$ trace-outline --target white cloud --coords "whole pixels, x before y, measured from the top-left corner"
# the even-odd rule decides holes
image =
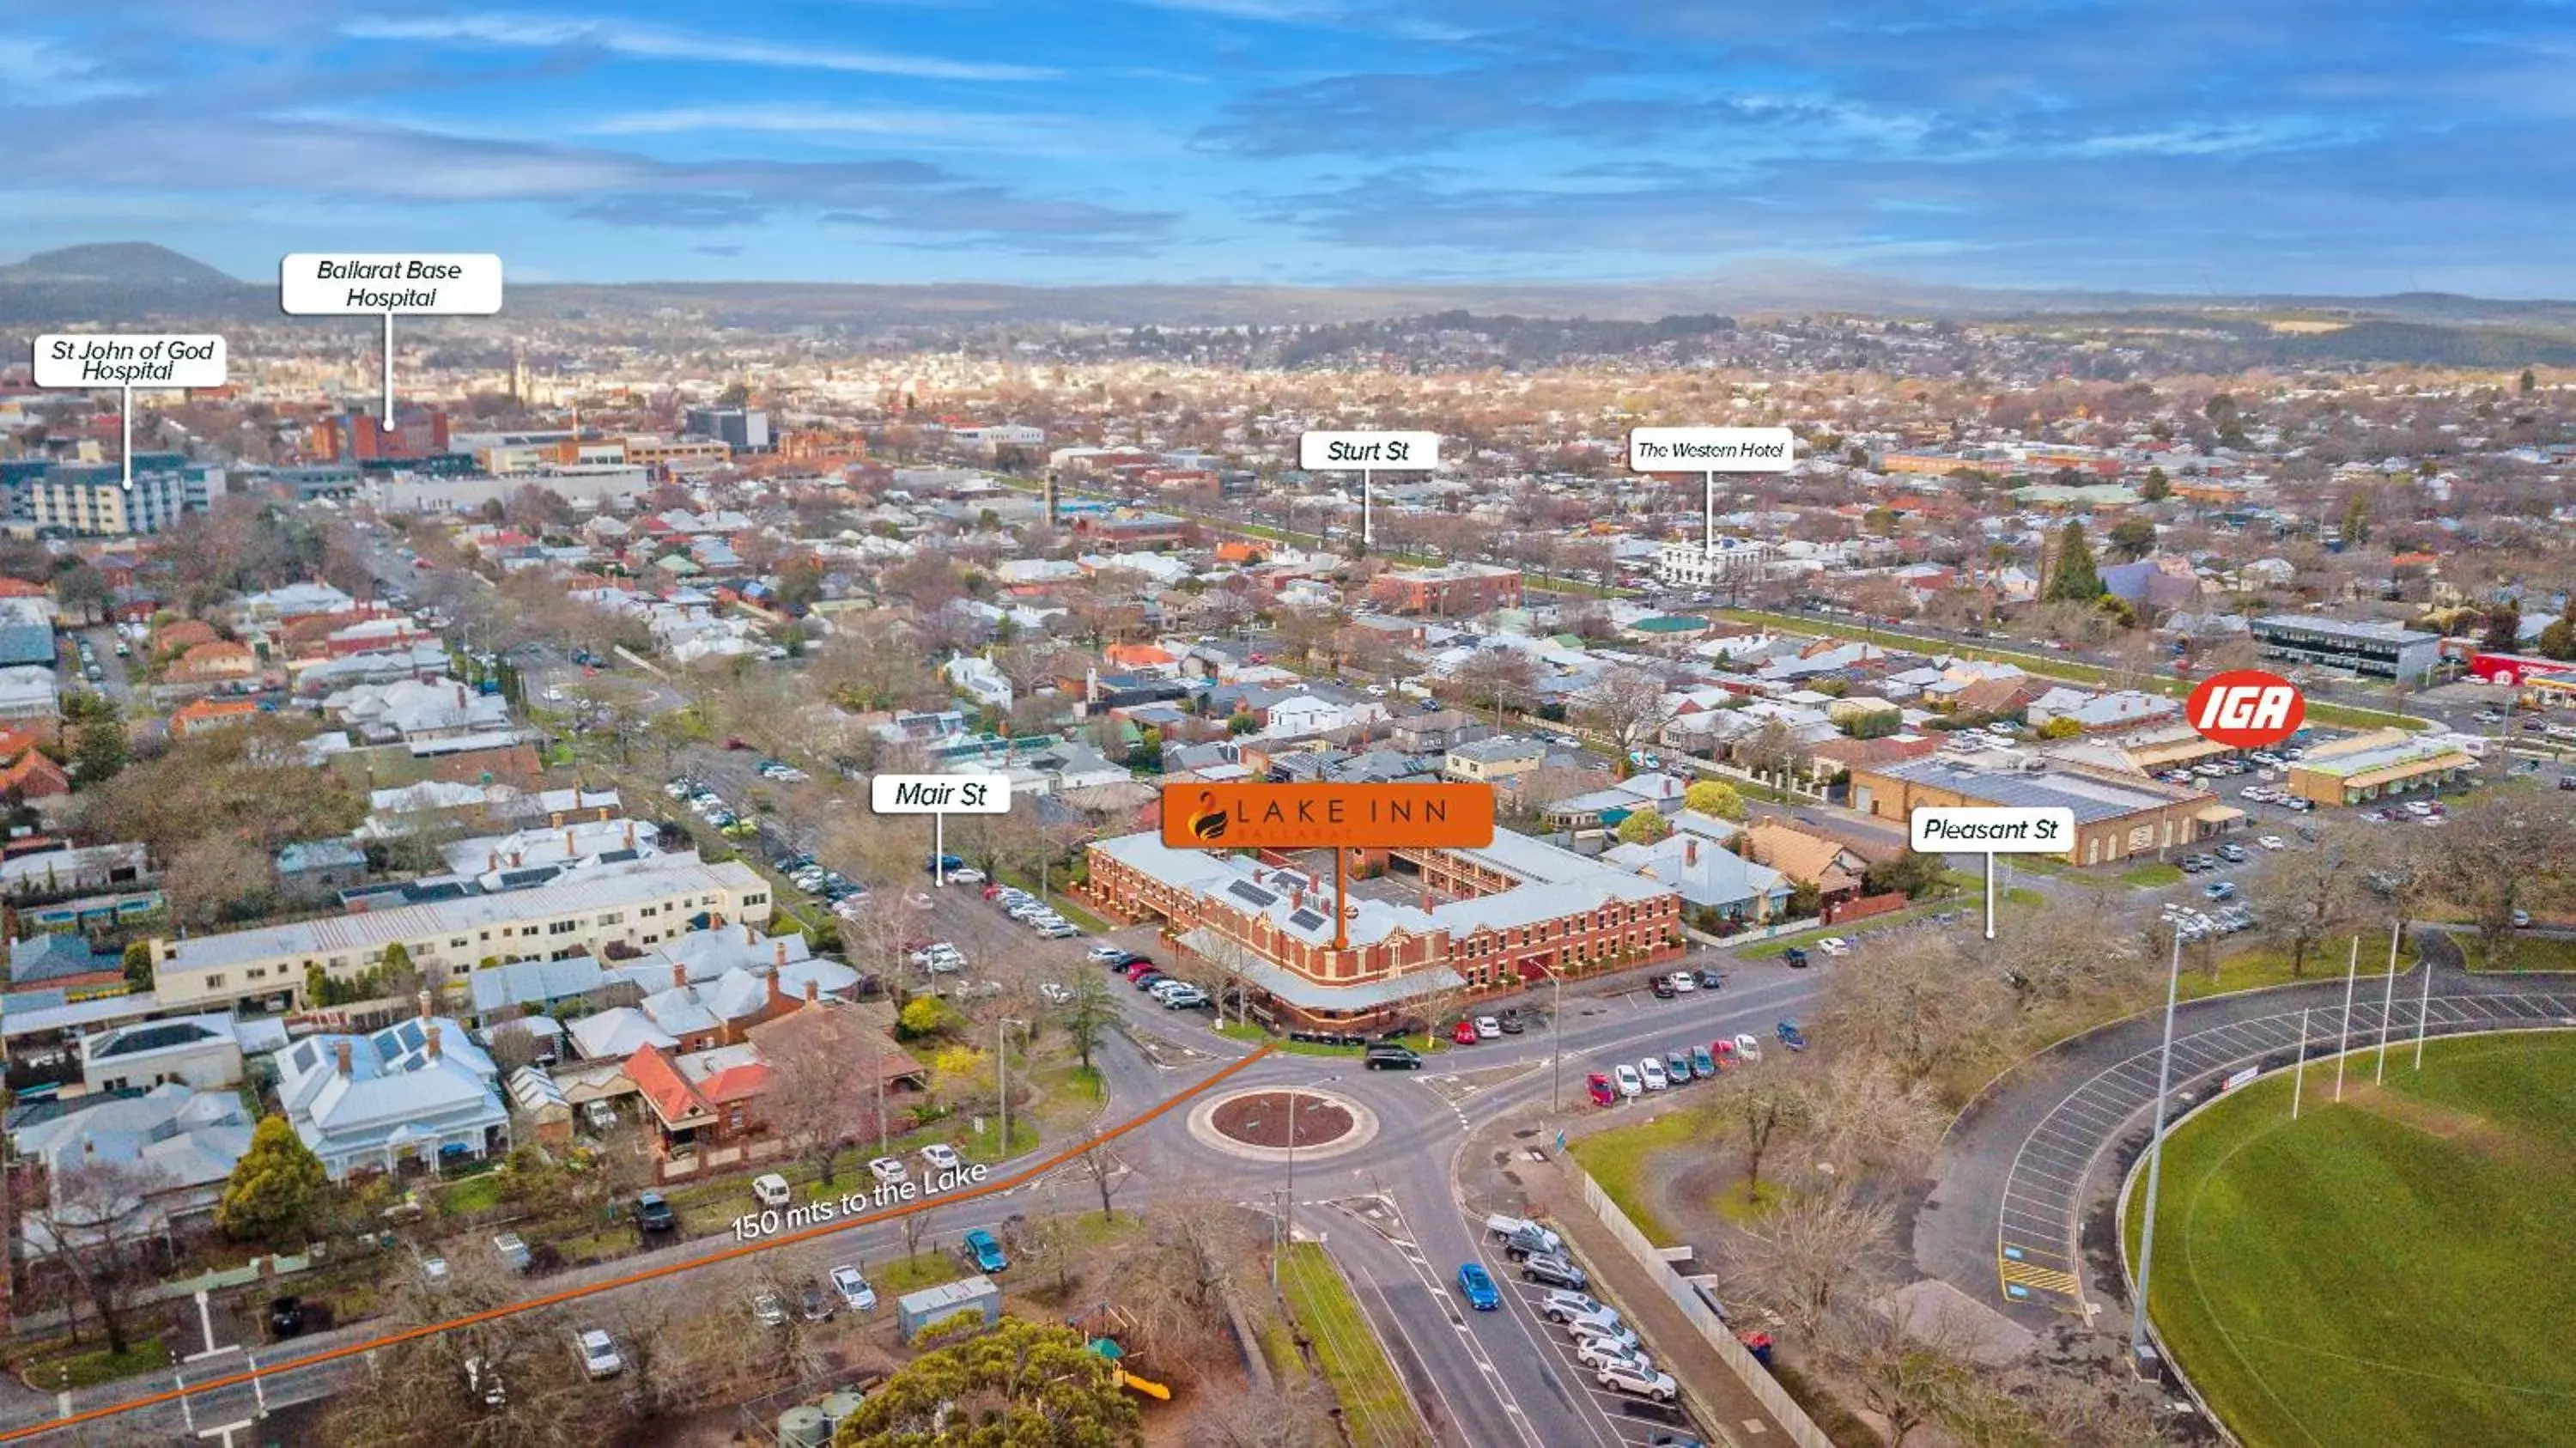
[[[417,18],[381,16],[355,18],[341,27],[342,34],[354,39],[410,41],[534,49],[589,47],[630,59],[699,62],[904,76],[925,79],[984,81],[1023,81],[1049,78],[1057,73],[1051,69],[766,41],[737,36],[684,31],[617,20],[486,12]]]
[[[615,114],[575,126],[575,133],[598,136],[647,136],[703,132],[789,135],[819,142],[902,143],[911,149],[1008,151],[1017,154],[1122,154],[1171,149],[1173,143],[1143,128],[1099,123],[1082,117],[1058,114],[949,111],[906,107],[855,108],[804,104],[753,105],[681,106]]]
[[[101,75],[99,65],[44,39],[0,35],[0,96],[7,99],[0,104],[32,105],[65,104],[142,92],[144,88],[129,81],[111,80]]]

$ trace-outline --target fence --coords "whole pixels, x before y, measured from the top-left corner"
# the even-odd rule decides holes
[[[1683,1277],[1674,1271],[1664,1249],[1656,1247],[1592,1178],[1568,1158],[1558,1162],[1577,1184],[1580,1198],[1620,1246],[1657,1283],[1725,1365],[1782,1428],[1796,1448],[1835,1448],[1830,1437],[1813,1421],[1775,1377],[1757,1361],[1718,1314]]]

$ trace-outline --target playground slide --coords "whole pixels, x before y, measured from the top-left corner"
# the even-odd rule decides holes
[[[1171,1390],[1167,1385],[1143,1379],[1122,1371],[1117,1375],[1120,1385],[1160,1400],[1168,1401],[1171,1397]]]

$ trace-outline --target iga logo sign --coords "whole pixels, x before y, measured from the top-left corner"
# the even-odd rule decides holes
[[[2210,740],[2237,749],[2257,748],[2279,743],[2298,731],[2305,721],[2305,700],[2299,688],[2278,676],[2261,670],[2230,670],[2205,679],[2189,696],[2184,714],[2196,731]]]

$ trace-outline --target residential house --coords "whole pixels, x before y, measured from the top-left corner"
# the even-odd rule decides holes
[[[396,1172],[409,1168],[432,1169],[449,1156],[479,1159],[507,1152],[511,1128],[493,1064],[459,1022],[432,1014],[424,992],[418,1016],[367,1035],[320,1034],[302,1039],[279,1055],[278,1097],[291,1125],[336,1182],[370,1171]]]
[[[66,1109],[17,1127],[12,1138],[18,1159],[42,1167],[47,1198],[59,1210],[68,1178],[85,1164],[110,1163],[139,1175],[151,1188],[140,1221],[129,1217],[124,1224],[176,1232],[208,1220],[235,1165],[248,1148],[254,1123],[238,1092],[230,1089],[203,1091],[171,1081],[138,1095],[101,1094],[62,1104]],[[59,1214],[30,1211],[23,1203],[15,1210],[21,1243],[28,1257],[49,1257],[61,1249],[45,1223]]]
[[[141,1091],[174,1082],[202,1091],[232,1090],[243,1081],[243,1048],[230,1013],[211,1013],[120,1025],[80,1039],[81,1080],[93,1092]]]

